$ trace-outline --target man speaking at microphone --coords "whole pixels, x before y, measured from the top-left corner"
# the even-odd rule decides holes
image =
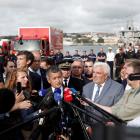
[[[40,108],[43,110],[47,110],[53,108],[54,106],[58,106],[59,103],[60,105],[59,98],[60,100],[63,96],[62,78],[62,73],[60,69],[56,66],[54,66],[50,67],[47,71],[47,79],[51,86],[52,87],[48,88],[45,96],[42,101],[40,105]],[[61,118],[61,112],[60,110],[56,110],[56,111],[51,113],[47,116],[45,118],[45,122],[42,127],[42,135],[43,139],[49,139],[49,136],[54,133],[56,133],[60,130],[58,130],[59,126],[59,122]],[[55,102],[55,97],[56,99],[57,100],[58,98],[58,101],[56,101]],[[58,96],[60,97],[57,97]]]
[[[51,87],[47,89],[47,92],[41,104],[40,103],[40,108],[43,110],[47,110],[54,107],[55,106],[60,106],[60,110],[50,113],[49,115],[45,117],[45,123],[42,128],[42,133],[43,139],[49,139],[50,135],[53,136],[53,135],[51,134],[56,134],[60,135],[61,133],[62,125],[62,121],[67,114],[69,115],[70,114],[70,117],[73,116],[72,110],[71,107],[64,105],[61,106],[63,97],[63,91],[64,89],[62,85],[63,85],[63,78],[61,69],[60,69],[56,66],[51,66],[47,71],[47,79],[51,86]],[[68,116],[67,118],[73,121],[74,120]],[[79,131],[77,130],[78,131],[74,133],[76,133]],[[70,123],[69,125],[71,125]],[[54,136],[55,137],[56,135]]]

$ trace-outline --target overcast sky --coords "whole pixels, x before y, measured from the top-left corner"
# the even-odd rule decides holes
[[[120,27],[126,26],[127,21],[133,20],[135,26],[140,27],[140,0],[130,0],[132,1],[126,0],[0,0],[0,35],[16,35],[18,31],[18,27],[29,27],[34,26],[38,27],[53,26],[59,28],[68,33],[73,32],[116,32],[122,28]]]

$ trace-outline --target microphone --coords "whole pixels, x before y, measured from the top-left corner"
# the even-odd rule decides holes
[[[39,90],[39,96],[44,97],[46,95],[47,89],[43,89]]]
[[[65,102],[67,100],[69,102],[75,101],[75,99],[78,99],[79,102],[79,92],[77,91],[73,88],[65,88],[64,90],[64,94],[66,94],[64,97]],[[77,102],[76,100],[75,104]]]
[[[132,81],[136,80],[140,80],[140,73],[136,73],[134,74],[130,74],[128,77],[129,80]]]
[[[71,90],[73,95],[74,95],[78,94],[78,90],[77,92],[74,88],[70,88],[70,90]]]
[[[60,88],[56,88],[54,92],[54,99],[56,103],[57,103],[60,108],[61,112],[63,112],[62,103],[61,90]]]
[[[56,88],[54,92],[54,99],[56,102],[56,104],[57,102],[59,106],[61,101],[62,100],[61,95],[61,89],[60,88]]]
[[[124,121],[117,117],[107,112],[93,103],[88,100],[82,96],[79,95],[77,91],[73,88],[69,89],[71,90],[71,96],[74,95],[74,97],[78,98],[79,99],[80,99],[88,104],[96,110],[102,114],[109,120],[113,121],[115,124],[121,125],[125,124],[124,125],[126,124]],[[67,94],[66,97],[64,99],[66,98],[67,100]],[[65,101],[67,101],[66,99]]]
[[[64,101],[68,102],[72,102],[73,101],[72,92],[70,89],[71,88],[66,87],[64,90]]]

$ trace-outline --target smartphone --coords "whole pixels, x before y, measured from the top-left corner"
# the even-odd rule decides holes
[[[17,82],[16,89],[17,89],[17,93],[21,93],[22,89],[21,84],[21,82]]]

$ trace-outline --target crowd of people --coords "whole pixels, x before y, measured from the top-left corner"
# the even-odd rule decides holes
[[[92,132],[94,125],[99,123],[99,119],[94,119],[80,112],[76,109],[65,102],[63,99],[69,100],[73,99],[72,103],[81,109],[101,119],[103,125],[107,125],[110,120],[107,118],[100,112],[81,99],[71,95],[72,89],[74,89],[78,95],[84,98],[97,106],[121,119],[126,122],[132,121],[140,117],[140,80],[129,80],[129,74],[140,73],[140,46],[136,53],[130,45],[125,52],[123,48],[119,48],[117,53],[113,52],[111,47],[108,48],[108,52],[104,52],[102,47],[96,55],[92,49],[88,55],[86,51],[83,51],[83,55],[79,54],[78,50],[75,50],[75,55],[71,55],[68,50],[65,55],[58,49],[55,53],[52,49],[49,56],[46,56],[38,51],[28,52],[30,51],[19,51],[16,55],[10,54],[6,57],[3,54],[2,50],[0,48],[0,88],[14,95],[14,99],[7,99],[11,107],[10,109],[1,101],[8,97],[1,96],[1,89],[0,92],[0,132],[17,125],[18,123],[27,121],[29,119],[34,118],[34,112],[43,111],[43,112],[48,111],[54,107],[61,106],[60,108],[48,114],[17,127],[3,134],[0,133],[0,138],[10,140],[35,140],[70,139],[75,140],[79,138],[85,140],[87,135],[88,135],[90,139],[94,139],[94,132]],[[115,66],[115,72],[113,71]],[[113,121],[112,124],[115,125]]]

